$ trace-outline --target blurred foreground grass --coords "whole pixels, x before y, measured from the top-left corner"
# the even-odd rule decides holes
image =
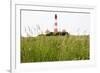
[[[34,62],[39,62],[54,61],[61,61],[76,60],[88,60],[89,58],[89,36],[87,35],[83,35],[85,36],[45,36],[29,37],[21,37],[21,63]]]

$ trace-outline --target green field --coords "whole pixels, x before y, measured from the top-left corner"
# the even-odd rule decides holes
[[[40,62],[55,61],[67,61],[71,60],[69,61],[74,60],[88,60],[90,56],[89,55],[89,37],[88,35],[80,36],[75,36],[69,35],[71,36],[45,36],[29,37],[21,37],[21,63],[36,62]]]

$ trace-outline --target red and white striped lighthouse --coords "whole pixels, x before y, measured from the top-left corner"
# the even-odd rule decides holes
[[[58,27],[57,20],[57,14],[55,14],[55,19],[54,28],[54,32],[58,32],[58,30],[57,25]]]

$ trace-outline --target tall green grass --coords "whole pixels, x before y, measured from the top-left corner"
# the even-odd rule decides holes
[[[29,37],[21,37],[21,61],[22,63],[33,62],[39,62],[54,61],[61,61],[76,60],[88,60],[89,58],[89,36],[85,36],[85,35],[83,36],[45,36]]]

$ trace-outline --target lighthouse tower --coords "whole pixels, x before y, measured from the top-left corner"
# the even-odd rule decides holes
[[[55,19],[54,28],[54,32],[58,32],[57,25],[58,27],[57,20],[57,14],[55,14]]]

